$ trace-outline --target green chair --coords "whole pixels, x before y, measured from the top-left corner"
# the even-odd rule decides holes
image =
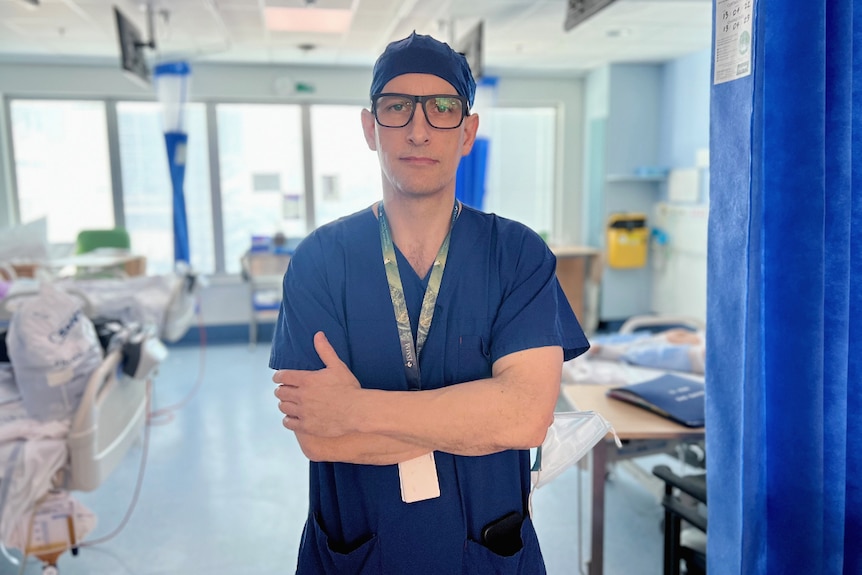
[[[76,241],[76,255],[84,255],[101,249],[120,250],[129,252],[131,247],[130,236],[124,228],[115,228],[111,229],[96,229],[79,231]],[[115,265],[93,264],[80,263],[74,273],[77,278],[108,278],[127,277],[129,273],[124,263],[119,263]]]
[[[83,230],[79,232],[76,241],[76,254],[84,254],[102,248],[113,248],[130,250],[131,246],[130,237],[126,229],[120,227],[111,229],[103,229]]]

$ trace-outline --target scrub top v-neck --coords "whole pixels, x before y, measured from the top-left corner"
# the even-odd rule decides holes
[[[528,518],[522,527],[523,549],[512,557],[499,557],[478,543],[482,527],[511,511],[525,512],[530,486],[529,451],[511,450],[475,458],[435,452],[441,497],[407,504],[401,500],[397,467],[310,462],[309,514],[300,547],[297,574],[414,574],[467,573],[544,574],[538,543]],[[540,237],[519,223],[465,207],[451,229],[449,254],[428,336],[419,360],[423,390],[490,377],[493,362],[510,353],[535,347],[562,346],[566,360],[585,352],[589,345],[557,281],[554,257]],[[318,370],[323,367],[313,347],[313,334],[321,330],[364,388],[406,391],[408,386],[400,350],[398,331],[383,264],[377,218],[370,208],[318,228],[298,246],[284,280],[284,297],[272,344],[270,368]],[[396,249],[413,334],[428,278],[420,278]]]

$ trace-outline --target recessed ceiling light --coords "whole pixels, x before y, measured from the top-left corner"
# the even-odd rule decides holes
[[[352,18],[352,11],[348,9],[324,9],[311,7],[303,8],[275,7],[265,7],[265,20],[268,30],[279,31],[321,33],[339,34],[349,30]]]

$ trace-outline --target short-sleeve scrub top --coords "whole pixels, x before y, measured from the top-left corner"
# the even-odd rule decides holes
[[[407,504],[402,501],[397,466],[310,462],[309,512],[299,550],[297,573],[301,575],[545,574],[545,569],[536,535],[526,511],[530,485],[530,450],[512,450],[473,457],[434,452],[441,497]],[[465,207],[451,229],[450,249],[430,329],[420,359],[422,389],[432,389],[490,377],[493,363],[507,354],[536,347],[562,346],[566,361],[584,352],[590,347],[555,277],[556,259],[540,237],[520,223]],[[283,282],[283,301],[273,338],[270,368],[315,370],[324,367],[313,347],[313,335],[321,330],[365,389],[408,390],[394,312],[384,268],[378,220],[370,208],[315,229],[296,249]],[[481,528],[515,510],[525,517],[521,526],[522,549],[512,556],[499,556],[481,544]],[[414,335],[428,277],[419,277],[396,247],[396,255]]]

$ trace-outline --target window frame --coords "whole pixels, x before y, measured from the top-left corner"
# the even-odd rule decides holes
[[[214,278],[237,278],[238,274],[226,274],[221,181],[221,169],[219,161],[217,106],[223,104],[242,104],[295,105],[300,107],[305,193],[305,218],[307,229],[314,230],[320,223],[315,221],[314,164],[311,127],[311,106],[339,105],[359,106],[370,110],[370,100],[321,98],[310,101],[292,100],[244,99],[191,100],[205,106],[209,168],[210,192],[215,265]],[[122,227],[125,223],[117,109],[118,102],[154,102],[151,98],[129,96],[117,97],[67,96],[6,93],[2,95],[3,105],[0,120],[0,175],[6,182],[7,219],[10,226],[20,223],[20,212],[11,121],[11,103],[18,100],[94,101],[103,103],[105,107],[113,207],[116,225]],[[500,108],[555,108],[555,127],[551,237],[558,233],[563,223],[562,204],[564,111],[560,102],[537,101],[533,102],[502,102]],[[475,110],[481,117],[482,110]]]

